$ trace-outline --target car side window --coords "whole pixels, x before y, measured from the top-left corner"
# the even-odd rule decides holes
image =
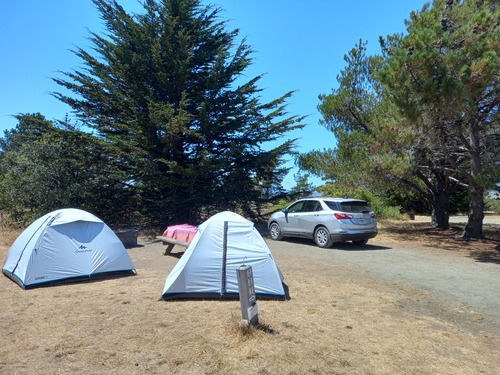
[[[301,202],[298,202],[289,207],[288,210],[289,213],[300,212],[302,211],[304,205],[304,201],[299,201]]]
[[[304,204],[303,212],[314,212],[319,211],[321,210],[321,206],[320,202],[313,200],[309,201],[305,201],[307,202]]]
[[[310,203],[310,201],[306,201],[304,204],[302,211],[303,212],[308,212],[312,211],[311,201]]]

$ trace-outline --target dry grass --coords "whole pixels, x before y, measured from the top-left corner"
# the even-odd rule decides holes
[[[498,325],[493,322],[493,317],[464,305],[441,300],[435,295],[418,289],[377,280],[304,253],[299,256],[269,245],[290,289],[292,298],[289,302],[259,301],[259,327],[242,327],[239,301],[201,301],[167,302],[159,300],[165,278],[178,259],[174,256],[162,256],[164,246],[140,238],[142,246],[128,250],[138,271],[137,276],[91,283],[75,284],[24,291],[6,277],[0,277],[0,297],[2,304],[0,315],[0,374],[11,374],[266,374],[494,374],[500,366]],[[17,235],[1,232],[0,259],[4,259],[11,241]],[[390,234],[384,230],[380,241],[396,241],[399,234]]]
[[[22,231],[21,229],[17,230],[12,229],[0,223],[0,246],[5,247],[10,247],[11,245],[19,235]]]

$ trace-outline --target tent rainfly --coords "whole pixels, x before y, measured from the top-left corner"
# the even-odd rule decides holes
[[[236,269],[243,265],[252,266],[255,291],[257,298],[288,300],[288,288],[283,282],[283,278],[266,243],[250,221],[233,212],[226,211],[214,215],[198,227],[198,231],[183,255],[166,278],[162,296],[163,300],[211,298],[212,299],[239,299],[239,293]]]
[[[71,208],[53,211],[39,218],[23,231],[10,248],[2,270],[3,273],[25,289],[59,283],[135,274],[135,268],[123,244],[112,230],[100,219],[85,211]]]

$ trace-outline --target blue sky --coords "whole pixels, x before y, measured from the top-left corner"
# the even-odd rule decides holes
[[[352,1],[330,0],[203,0],[203,4],[212,4],[223,8],[221,18],[229,20],[229,29],[240,28],[240,40],[245,37],[254,50],[254,64],[245,72],[249,78],[265,73],[259,87],[264,90],[261,94],[263,102],[272,100],[289,91],[297,91],[288,102],[289,115],[307,115],[304,129],[290,134],[290,138],[298,138],[298,152],[335,147],[335,138],[318,123],[321,117],[317,110],[319,94],[328,93],[337,86],[336,77],[344,65],[343,56],[361,39],[368,41],[368,53],[378,53],[378,37],[405,31],[404,20],[409,18],[411,10],[420,10],[427,1],[419,0],[364,0]],[[50,93],[62,89],[51,81],[51,77],[60,77],[59,71],[68,71],[82,67],[81,62],[70,50],[76,47],[88,47],[88,30],[99,32],[103,27],[98,13],[90,0],[0,0],[0,136],[7,129],[15,127],[17,123],[12,114],[40,112],[49,120],[63,119],[66,114],[72,115],[70,108],[53,98]],[[136,0],[118,0],[129,12],[141,12],[141,7]],[[284,183],[285,188],[294,185],[293,170]],[[313,179],[312,183],[319,184],[320,179]],[[294,166],[292,160],[286,165]]]

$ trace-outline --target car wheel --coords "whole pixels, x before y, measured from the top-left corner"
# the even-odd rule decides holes
[[[368,239],[363,239],[361,240],[355,240],[351,241],[354,243],[352,244],[359,245],[366,245],[368,241]]]
[[[328,248],[332,246],[333,245],[333,241],[330,236],[330,233],[326,227],[320,226],[315,230],[314,235],[314,240],[317,246],[318,246],[322,248]]]
[[[283,239],[283,235],[281,231],[281,229],[278,223],[274,222],[270,225],[269,230],[270,236],[272,240],[274,240],[278,241]]]

